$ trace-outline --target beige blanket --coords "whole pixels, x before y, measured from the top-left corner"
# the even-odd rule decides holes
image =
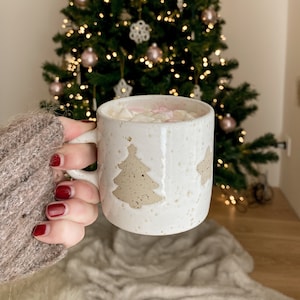
[[[133,234],[117,229],[105,221],[102,216],[99,222],[90,227],[83,242],[72,250],[64,260],[55,266],[24,280],[0,287],[0,299],[7,300],[41,300],[92,300],[96,299],[113,300],[154,300],[166,299],[233,300],[237,299],[270,300],[286,300],[291,299],[252,280],[247,274],[254,268],[252,259],[231,234],[212,220],[207,220],[195,229],[188,232],[176,235],[161,237],[150,237]]]

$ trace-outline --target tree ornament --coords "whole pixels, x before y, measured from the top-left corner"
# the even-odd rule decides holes
[[[49,86],[49,93],[53,96],[59,96],[63,94],[64,90],[64,84],[60,82],[59,83],[59,79],[60,78],[56,77],[54,82],[52,82]]]
[[[119,17],[120,20],[123,21],[129,21],[133,18],[132,17],[128,12],[126,9],[122,9],[121,13]]]
[[[149,61],[156,63],[162,60],[163,52],[157,45],[156,43],[152,43],[152,44],[148,49],[146,54]]]
[[[132,91],[132,86],[128,85],[124,79],[123,77],[118,83],[118,84],[114,86],[114,91],[117,98],[127,97],[130,96],[130,95]]]
[[[88,5],[89,0],[74,0],[74,3],[76,7],[81,9],[85,9]]]
[[[193,91],[192,92],[191,97],[198,100],[201,100],[202,93],[199,85],[194,85]]]
[[[184,11],[183,10],[183,2],[184,4],[183,0],[177,0],[177,6],[180,12]]]
[[[228,113],[221,119],[220,119],[219,123],[221,128],[225,133],[229,133],[235,130],[237,124],[235,119]]]
[[[203,11],[201,15],[201,19],[205,25],[215,25],[217,23],[218,17],[216,12],[214,8],[213,7],[209,7]]]
[[[134,40],[137,44],[147,41],[150,39],[150,31],[151,29],[149,25],[147,24],[142,20],[138,20],[136,23],[132,23],[130,27],[130,31],[129,35],[130,39]]]
[[[90,47],[85,50],[84,51],[81,56],[81,62],[82,66],[88,68],[92,67],[96,65],[98,61],[98,57],[95,52],[94,52],[92,47]]]

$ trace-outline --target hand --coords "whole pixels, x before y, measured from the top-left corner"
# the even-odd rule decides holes
[[[89,225],[95,221],[98,215],[99,194],[97,188],[92,184],[82,180],[76,180],[72,181],[62,181],[58,183],[55,192],[56,201],[49,204],[46,208],[46,215],[49,221],[44,222],[36,226],[33,231],[33,236],[43,242],[53,244],[62,244],[67,248],[72,247],[83,239],[85,232],[85,226]],[[50,164],[54,169],[56,181],[60,181],[63,177],[63,171],[70,169],[81,169],[86,167],[96,161],[96,149],[95,145],[89,144],[66,144],[53,155]],[[85,132],[94,128],[96,124],[77,121],[62,117],[61,116],[60,120],[64,127],[64,139],[66,143]]]

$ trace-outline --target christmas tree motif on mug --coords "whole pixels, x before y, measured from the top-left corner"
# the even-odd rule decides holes
[[[133,208],[140,208],[144,205],[152,204],[162,200],[162,197],[153,191],[160,186],[147,174],[150,170],[136,155],[137,149],[132,143],[128,148],[128,155],[126,159],[118,165],[121,171],[114,180],[114,182],[118,187],[112,192],[118,199],[127,203]]]
[[[207,148],[204,159],[197,165],[197,170],[198,172],[201,176],[201,184],[203,185],[211,178],[212,174],[212,170],[213,164],[212,159],[213,161],[213,156],[212,152],[208,146]]]

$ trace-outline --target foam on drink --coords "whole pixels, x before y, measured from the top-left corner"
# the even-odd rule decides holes
[[[136,108],[131,108],[123,107],[118,111],[114,111],[110,113],[110,116],[114,118],[126,121],[141,122],[151,122],[156,123],[171,122],[175,122],[191,120],[196,118],[199,116],[194,112],[189,112],[185,110],[181,109],[171,109],[163,106],[156,108],[152,109],[148,109],[140,107]]]

